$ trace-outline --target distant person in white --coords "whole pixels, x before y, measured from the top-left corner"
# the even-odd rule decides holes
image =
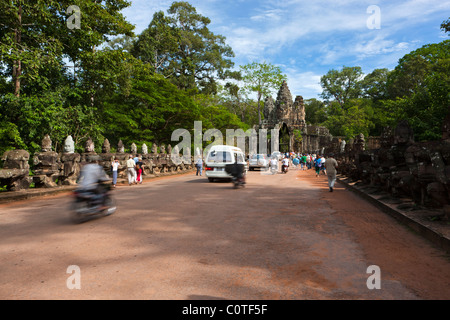
[[[335,156],[332,154],[331,153],[327,159],[326,158],[325,165],[326,171],[328,179],[329,186],[330,192],[333,192],[334,185],[336,181],[336,169],[338,168],[338,164],[336,160],[333,157]]]

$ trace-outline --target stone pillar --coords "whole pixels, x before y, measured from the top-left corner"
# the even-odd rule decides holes
[[[60,181],[62,185],[76,185],[76,182],[80,173],[81,168],[80,163],[81,159],[81,155],[79,153],[75,153],[74,142],[70,134],[66,139],[64,145],[64,150],[62,156],[61,154],[62,171],[60,174]]]
[[[41,148],[41,152],[34,153],[33,162],[35,171],[35,175],[33,178],[36,187],[44,187],[49,188],[57,186],[56,181],[59,177],[59,173],[58,154],[52,150],[52,142],[49,136],[47,134],[42,141]]]
[[[33,179],[29,175],[29,166],[28,162],[30,155],[26,150],[11,150],[5,152],[1,160],[4,161],[3,169],[0,169],[0,183],[7,186],[7,191],[18,191],[24,189],[28,189]]]

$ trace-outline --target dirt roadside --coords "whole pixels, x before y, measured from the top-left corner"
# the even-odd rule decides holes
[[[381,211],[373,205],[351,192],[346,191],[346,187],[338,182],[333,193],[329,192],[326,176],[316,177],[312,171],[298,171],[299,178],[321,189],[320,198],[316,200],[319,206],[326,204],[334,210],[333,214],[339,216],[353,232],[355,241],[362,247],[368,261],[372,261],[374,265],[378,265],[382,272],[401,282],[416,294],[423,299],[450,299],[450,258],[445,252],[407,227],[400,224],[393,218]]]

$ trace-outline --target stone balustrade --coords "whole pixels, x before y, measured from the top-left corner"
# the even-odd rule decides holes
[[[194,169],[192,156],[191,163],[175,164],[171,158],[172,148],[169,144],[166,151],[166,146],[161,146],[159,152],[157,146],[153,143],[151,153],[147,153],[147,146],[143,145],[142,152],[138,153],[135,143],[131,147],[132,153],[126,153],[121,140],[118,145],[117,152],[111,152],[107,138],[102,147],[102,153],[97,154],[91,139],[87,141],[83,153],[76,153],[72,137],[68,136],[64,144],[63,153],[58,153],[52,150],[52,142],[47,134],[42,141],[41,151],[33,155],[31,168],[29,163],[30,155],[27,150],[12,150],[5,152],[2,158],[3,167],[0,171],[0,187],[6,186],[7,191],[18,191],[28,189],[34,183],[35,188],[52,188],[65,185],[76,185],[82,166],[94,159],[98,161],[108,175],[112,175],[111,164],[113,159],[119,160],[120,165],[118,175],[119,179],[126,179],[126,162],[130,155],[141,157],[144,164],[143,178],[183,173]],[[30,169],[35,173],[30,176]]]

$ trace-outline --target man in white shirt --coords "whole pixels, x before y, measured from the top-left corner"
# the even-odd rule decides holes
[[[324,167],[326,168],[330,192],[333,192],[334,185],[336,180],[336,169],[338,168],[338,164],[336,160],[332,157],[335,155],[331,154],[330,154],[328,158],[326,159]]]
[[[135,171],[136,164],[134,160],[132,155],[130,155],[129,158],[126,163],[127,169],[127,173],[128,181],[130,186],[133,184],[131,183],[135,183],[135,175],[136,169]]]

